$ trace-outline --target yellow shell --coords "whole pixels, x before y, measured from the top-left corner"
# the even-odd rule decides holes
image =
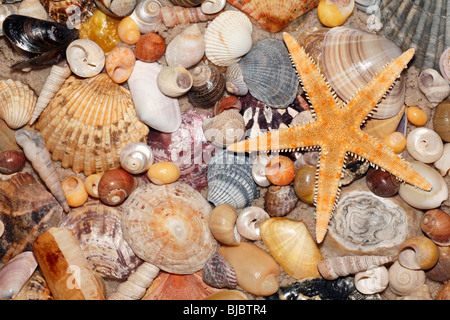
[[[406,145],[406,138],[404,134],[396,131],[386,136],[383,140],[383,142],[385,145],[393,150],[393,152],[397,154],[402,152],[405,149]]]
[[[210,215],[209,220],[209,227],[214,237],[220,242],[227,245],[236,245],[240,243],[240,235],[237,231],[236,225],[237,215],[237,210],[232,206],[228,204],[224,203],[219,205],[213,209]]]
[[[83,205],[87,201],[88,195],[84,185],[84,181],[77,177],[73,176],[70,176],[66,178],[60,183],[65,194],[69,206],[74,207],[79,207]]]
[[[28,123],[31,118],[34,108],[36,104],[37,98],[33,90],[28,85],[24,84],[19,81],[15,81],[11,79],[0,81],[0,119],[4,120],[11,129],[17,129]]]
[[[284,270],[288,274],[297,279],[301,279],[309,277],[321,277],[316,265],[324,259],[304,222],[282,217],[265,219],[260,225],[261,238],[271,254]]]
[[[414,106],[409,106],[411,107],[408,107],[406,112],[408,121],[414,125],[417,126],[421,126],[425,125],[428,119],[427,115],[424,111],[419,108]]]
[[[169,184],[177,181],[180,176],[180,169],[175,163],[171,162],[157,162],[152,165],[147,172],[147,175],[151,182],[157,185]]]
[[[47,149],[52,153],[52,160],[61,162],[63,168],[71,167],[75,173],[82,172],[87,176],[95,173],[101,173],[120,167],[120,152],[124,146],[132,142],[145,142],[150,129],[138,119],[129,91],[111,80],[107,74],[102,73],[94,77],[86,79],[82,79],[72,76],[68,78],[43,112],[36,125],[36,129],[40,131],[45,140]]]
[[[346,21],[353,11],[355,5],[354,0],[320,0],[317,10],[319,21],[324,25],[328,27],[335,27],[340,26]]]
[[[92,174],[87,177],[84,182],[85,189],[87,193],[91,196],[95,198],[99,198],[98,189],[100,180],[102,176],[102,174],[99,174],[95,173],[97,174]]]
[[[118,25],[117,30],[119,38],[121,41],[127,44],[132,45],[136,44],[140,37],[140,34],[138,25],[131,17],[127,16],[127,17],[123,18]]]

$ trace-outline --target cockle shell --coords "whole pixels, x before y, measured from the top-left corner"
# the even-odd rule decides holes
[[[214,117],[205,119],[203,122],[203,132],[207,140],[211,142],[214,145],[221,148],[227,146],[240,140],[244,136],[245,130],[245,125],[243,117],[238,110],[227,110]]]
[[[218,13],[222,10],[223,10],[226,5],[227,1],[225,0],[203,0],[201,5],[201,9],[203,13],[208,14],[214,14]]]
[[[285,45],[281,40],[273,39],[264,39],[255,43],[251,49],[238,63],[244,81],[248,88],[249,93],[258,100],[273,108],[284,108],[293,103],[297,95],[299,83],[297,75],[290,62],[289,54]]]
[[[15,134],[16,141],[23,149],[25,155],[41,178],[47,187],[55,197],[57,201],[61,204],[65,212],[69,212],[69,207],[57,172],[53,162],[51,159],[50,154],[45,145],[44,139],[41,133],[35,130],[31,131],[32,130],[18,129]]]
[[[41,2],[47,11],[49,16],[58,23],[67,23],[68,26],[74,27],[78,26],[83,22],[92,16],[96,9],[96,5],[94,1],[88,0],[64,0],[60,1],[50,0],[41,0]]]
[[[174,132],[178,129],[181,123],[181,113],[179,104],[177,99],[166,96],[159,89],[157,83],[157,77],[163,66],[157,62],[148,63],[137,60],[133,71],[127,82],[129,86],[133,102],[138,116],[140,120],[149,126],[159,131],[166,133]]]
[[[10,79],[0,81],[0,98],[2,102],[0,109],[0,119],[3,119],[11,129],[17,129],[27,124],[30,120],[36,104],[37,97],[33,90],[27,85],[19,81],[15,81]]]
[[[91,77],[95,76],[100,73],[105,65],[105,55],[103,49],[95,42],[91,40],[87,39],[77,39],[72,42],[66,49],[66,58],[72,72],[81,77]]]
[[[217,243],[210,232],[207,222],[212,209],[210,205],[199,192],[186,184],[175,182],[175,183],[159,186],[149,183],[137,188],[124,203],[122,213],[122,224],[123,236],[132,249],[141,259],[158,267],[162,270],[170,273],[183,274],[193,273],[201,269],[217,248]]]
[[[205,42],[202,34],[197,24],[193,24],[185,29],[168,43],[165,55],[168,66],[174,66],[183,67],[187,69],[200,62],[205,52]]]
[[[259,197],[259,191],[251,175],[251,164],[245,156],[231,153],[224,150],[216,152],[209,162],[207,174],[208,188],[207,200],[211,202],[216,206],[225,203],[229,204],[237,209],[241,209],[250,205],[252,201]]]
[[[446,79],[449,84],[450,82],[450,48],[446,48],[442,54],[441,55],[439,61],[439,69],[442,76]]]
[[[228,66],[239,61],[241,57],[248,53],[252,47],[253,43],[252,36],[252,23],[246,15],[238,11],[224,11],[209,24],[205,32],[205,53],[207,58],[214,64],[218,66]]]
[[[395,294],[401,296],[409,295],[415,290],[421,286],[425,283],[425,272],[422,270],[414,270],[406,268],[400,265],[399,261],[395,261],[389,268],[389,289]]]
[[[69,77],[43,112],[36,125],[36,129],[40,131],[44,137],[48,149],[52,154],[52,161],[60,161],[63,168],[71,167],[74,172],[83,172],[87,176],[96,173],[101,173],[120,167],[120,152],[124,146],[131,142],[144,141],[149,131],[148,127],[138,119],[129,91],[111,80],[107,74],[102,73],[97,76],[85,79],[80,79],[73,76]]]
[[[212,256],[205,264],[203,268],[203,272],[202,277],[205,282],[210,285],[216,288],[237,288],[237,282],[236,273],[234,269],[226,260],[223,256],[216,252]]]
[[[361,256],[345,256],[328,258],[323,260],[318,263],[317,267],[322,277],[328,280],[332,280],[341,277],[354,274],[387,264],[395,260],[395,256],[384,256],[366,255]]]
[[[128,172],[133,174],[137,174],[142,173],[148,170],[154,161],[154,156],[151,147],[146,144],[142,142],[133,142],[123,147],[120,156],[121,167]]]
[[[159,1],[155,0],[142,0],[144,1],[139,1],[130,17],[132,19],[137,23],[140,33],[144,34],[155,31],[155,29],[159,26],[161,22],[161,18],[160,14],[162,5]]]
[[[422,217],[420,222],[421,230],[431,239],[439,246],[446,246],[450,245],[450,215],[444,211],[440,209],[432,209],[426,211]]]
[[[265,219],[260,225],[261,238],[271,254],[284,270],[288,274],[296,279],[301,279],[311,277],[319,277],[320,274],[317,268],[318,263],[323,260],[322,255],[304,222],[298,221],[283,217]]]
[[[72,73],[72,71],[67,63],[63,63],[62,65],[55,65],[50,68],[50,73],[46,79],[38,98],[30,120],[28,125],[31,125],[35,122],[51,100],[58,91],[65,81]]]
[[[430,166],[419,161],[411,161],[411,166],[430,183],[432,184],[432,189],[429,191],[424,191],[403,183],[400,186],[398,193],[403,200],[413,207],[420,209],[432,209],[440,206],[443,201],[447,200],[449,196],[447,184],[439,172]]]
[[[290,25],[304,14],[318,5],[319,0],[290,0],[282,1],[260,0],[240,1],[242,0],[228,0],[228,3],[250,16],[264,30],[274,33],[281,31]]]
[[[157,83],[159,88],[161,92],[170,97],[175,98],[181,96],[190,90],[193,84],[193,79],[191,74],[186,68],[182,67],[175,67],[165,66],[159,73],[157,77]]]
[[[450,85],[448,81],[444,77],[439,74],[439,72],[433,69],[424,69],[420,74],[418,78],[418,87],[427,98],[434,108],[435,107],[450,95]]]
[[[3,28],[1,27],[5,18],[10,15],[12,14],[16,14],[18,11],[18,7],[14,5],[6,3],[2,3],[1,5],[0,3],[0,36],[3,36]]]
[[[388,269],[384,266],[379,266],[381,267],[376,267],[369,269],[365,271],[358,272],[355,276],[355,286],[357,290],[364,294],[373,294],[384,291],[387,287],[389,283],[389,274]]]
[[[13,258],[6,263],[0,270],[0,299],[7,299],[14,298],[25,284],[31,276],[37,267],[37,263],[31,251],[24,251]]]
[[[437,246],[432,240],[425,236],[416,236],[407,239],[402,243],[399,249],[398,256],[398,261],[403,267],[416,270],[427,270],[432,268],[437,263],[439,256],[439,251]]]
[[[28,16],[43,20],[47,20],[48,19],[48,15],[46,10],[39,0],[23,0],[19,5],[17,14],[22,15]]]
[[[193,81],[192,87],[188,93],[188,101],[195,107],[207,109],[208,108],[212,108],[223,96],[225,89],[225,80],[223,75],[215,66],[209,65],[199,65],[190,71],[192,75]]]
[[[443,152],[443,142],[439,135],[433,130],[425,127],[421,127],[413,129],[407,136],[406,139],[406,148],[408,152],[414,159],[424,163],[432,163],[437,161],[442,156]]]
[[[170,28],[183,24],[190,24],[194,23],[210,21],[214,19],[218,15],[214,14],[204,14],[200,7],[193,7],[171,6],[165,6],[160,9],[161,22],[167,27]]]
[[[322,49],[320,61],[324,74],[338,97],[347,102],[362,88],[389,62],[399,56],[402,52],[396,44],[385,38],[358,30],[345,27],[336,27],[330,29],[325,35],[322,44]],[[389,94],[379,102],[375,111],[373,112],[372,117],[378,119],[384,119],[389,118],[397,114],[404,105],[405,91],[406,90],[404,77],[400,77],[395,83]]]
[[[445,143],[443,147],[443,152],[441,157],[433,164],[434,166],[439,172],[442,176],[446,176],[448,172],[450,169],[450,143]]]
[[[89,265],[102,276],[106,278],[122,280],[126,280],[130,274],[143,262],[137,257],[123,237],[121,226],[121,209],[117,207],[113,207],[105,205],[98,201],[92,201],[79,208],[72,210],[69,214],[65,216],[60,226],[71,229],[77,239]]]
[[[236,226],[238,231],[240,235],[247,239],[252,240],[261,240],[261,236],[260,232],[259,227],[262,222],[270,217],[268,213],[263,209],[259,207],[255,206],[250,206],[239,210],[238,215],[236,222]]]
[[[133,71],[136,60],[135,54],[130,48],[124,47],[116,47],[110,52],[108,54],[105,60],[105,68],[107,73],[110,77],[115,83],[123,83],[128,80]]]

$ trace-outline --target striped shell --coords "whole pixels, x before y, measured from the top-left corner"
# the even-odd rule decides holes
[[[42,4],[47,11],[49,16],[53,19],[58,23],[64,23],[68,22],[75,26],[80,24],[92,16],[97,7],[96,6],[94,0],[64,0],[60,1],[54,0],[41,0]]]
[[[219,69],[211,65],[199,65],[191,71],[193,82],[192,86],[187,95],[190,103],[196,107],[203,108],[211,108],[222,98],[225,91],[225,80],[223,74],[219,70]]]
[[[100,173],[120,167],[120,153],[123,147],[129,143],[139,141],[144,143],[150,128],[138,120],[129,91],[112,81],[107,74],[103,73],[89,79],[80,79],[73,76],[69,77],[41,115],[35,127],[41,132],[54,161],[60,161],[63,168],[71,167],[75,172],[83,172],[86,176],[96,173]]]
[[[239,155],[223,150],[215,153],[209,164],[207,173],[208,187],[208,191],[207,200],[211,202],[216,206],[225,203],[229,204],[237,209],[241,209],[250,205],[253,200],[259,198],[259,191],[258,187],[254,181],[252,175],[252,165],[244,155]]]
[[[203,281],[212,286],[218,288],[237,288],[237,282],[236,273],[234,269],[225,259],[225,258],[218,253],[215,253],[206,263],[203,269],[203,273],[202,275]]]
[[[0,299],[6,299],[14,297],[28,280],[31,276],[37,267],[37,263],[31,251],[24,251],[13,258],[6,263],[0,270]]]
[[[28,85],[24,84],[19,81],[15,81],[11,79],[0,81],[0,99],[2,102],[0,106],[0,119],[3,119],[7,123],[10,128],[15,129],[19,128],[27,124],[30,120],[37,101],[37,97],[32,89]]]

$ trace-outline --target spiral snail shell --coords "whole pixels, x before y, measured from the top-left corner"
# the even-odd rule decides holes
[[[134,142],[125,146],[122,150],[120,154],[120,162],[123,169],[132,174],[137,174],[142,173],[148,170],[153,163],[154,159],[153,151],[147,144],[140,142]]]
[[[132,175],[126,171],[122,169],[115,169],[106,172],[102,177],[99,182],[98,191],[99,197],[102,202],[108,205],[118,205],[122,203],[131,193],[135,188],[137,183]]]
[[[431,239],[437,244],[441,246],[446,246],[450,245],[450,215],[442,210],[438,209],[432,209],[425,212],[421,219],[420,224],[422,231]]]

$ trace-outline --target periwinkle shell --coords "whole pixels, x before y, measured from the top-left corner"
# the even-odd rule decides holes
[[[202,277],[205,282],[210,285],[217,288],[236,288],[237,284],[236,273],[233,267],[218,253],[214,253],[212,257],[207,261],[203,269]]]
[[[213,107],[222,97],[225,91],[225,79],[222,73],[215,67],[211,65],[202,65],[194,68],[191,72],[193,80],[193,84],[188,94],[188,99],[190,103],[196,107],[207,109]]]
[[[5,150],[7,151],[0,152],[0,173],[3,174],[11,174],[20,171],[24,167],[26,160],[25,156],[23,152],[19,150]]]

